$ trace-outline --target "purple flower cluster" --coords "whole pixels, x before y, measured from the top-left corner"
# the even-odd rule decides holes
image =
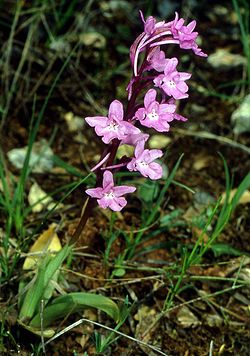
[[[103,142],[108,145],[100,161],[92,170],[96,172],[97,178],[97,188],[87,189],[86,193],[97,200],[100,207],[119,211],[125,206],[127,202],[123,195],[133,192],[137,189],[132,186],[115,186],[112,171],[125,167],[130,171],[137,171],[143,176],[154,180],[162,178],[162,166],[154,160],[162,157],[163,151],[156,149],[145,149],[145,145],[149,135],[142,132],[136,125],[152,128],[159,132],[168,132],[170,128],[170,123],[174,120],[186,121],[187,119],[176,113],[176,100],[188,98],[188,86],[185,81],[191,77],[191,73],[177,71],[178,58],[166,58],[161,46],[168,44],[176,44],[183,49],[191,49],[196,55],[204,57],[208,56],[198,47],[196,41],[198,34],[194,29],[196,25],[195,20],[185,26],[185,21],[176,13],[174,20],[167,23],[163,21],[157,23],[155,18],[150,16],[146,21],[140,11],[145,30],[137,37],[130,49],[130,58],[133,71],[133,75],[127,88],[128,94],[128,101],[125,112],[122,103],[117,100],[111,102],[107,117],[102,116],[86,117],[86,122],[95,129],[96,134],[101,137]],[[134,157],[123,157],[115,166],[113,163],[118,147],[124,144],[134,146]],[[144,105],[137,103],[138,96],[147,88],[144,98]],[[145,53],[143,59],[139,61],[141,53]],[[153,85],[158,91],[149,87]],[[98,186],[102,180],[102,187]],[[160,99],[156,100],[158,95]]]

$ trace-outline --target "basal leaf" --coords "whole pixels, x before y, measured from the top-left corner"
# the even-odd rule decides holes
[[[46,327],[53,324],[57,319],[65,317],[70,314],[79,311],[81,311],[87,308],[95,308],[100,310],[104,312],[117,322],[120,317],[120,312],[117,304],[107,297],[90,293],[77,292],[75,293],[71,293],[57,298],[49,305],[44,309],[42,323],[43,326]],[[40,313],[37,313],[31,321],[29,325],[36,328],[40,328],[41,322]]]
[[[72,247],[66,245],[53,257],[47,256],[41,264],[39,268],[34,282],[30,289],[26,293],[20,312],[19,317],[21,321],[30,320],[33,316],[39,309],[39,305],[43,297],[47,287],[50,281],[53,277],[56,272],[61,266],[63,262],[67,257]]]

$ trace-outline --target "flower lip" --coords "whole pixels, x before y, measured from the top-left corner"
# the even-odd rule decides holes
[[[155,109],[151,109],[153,110],[147,114],[147,116],[149,119],[150,120],[154,121],[159,119],[159,116]]]
[[[113,175],[110,171],[106,170],[103,175],[103,187],[99,187],[85,190],[87,191],[85,192],[93,198],[97,198],[97,202],[99,206],[105,209],[109,207],[112,211],[120,211],[127,203],[127,202],[123,195],[134,192],[136,188],[132,186],[128,186],[124,185],[120,186],[115,186],[114,183]]]
[[[104,193],[104,197],[107,198],[113,199],[115,196],[113,192],[114,191],[111,191],[107,193]]]
[[[136,134],[140,133],[140,130],[130,123],[124,120],[123,121],[124,114],[123,107],[122,103],[117,100],[111,102],[109,109],[108,117],[99,116],[93,117],[86,117],[85,119],[87,123],[91,126],[95,128],[95,131],[97,135],[102,137],[102,141],[106,144],[109,144],[113,139],[117,139],[121,140],[126,139],[126,137],[132,134]]]
[[[160,158],[163,154],[161,150],[153,149],[154,150],[145,149],[144,151],[144,144],[146,144],[142,141],[139,141],[135,149],[135,157],[127,164],[127,168],[131,171],[139,171],[144,177],[148,177],[153,180],[158,179],[162,177],[162,168],[159,164],[154,162],[155,159]]]
[[[119,128],[119,126],[115,121],[111,121],[107,127],[110,131],[116,131],[117,132]]]
[[[142,125],[148,127],[153,128],[159,132],[168,132],[170,127],[169,123],[175,119],[175,115],[176,105],[172,102],[160,104],[160,103],[156,101],[156,97],[157,93],[155,89],[151,89],[145,94],[144,101],[144,108],[140,108],[136,111],[135,116],[137,120],[139,120]]]

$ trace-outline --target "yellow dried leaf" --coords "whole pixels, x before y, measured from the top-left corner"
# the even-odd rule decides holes
[[[157,135],[152,135],[150,139],[149,140],[149,147],[152,149],[156,149],[154,148],[161,149],[166,148],[170,143],[171,142],[171,138],[165,135],[159,134],[155,134]]]
[[[27,330],[31,332],[36,335],[41,336],[42,334],[44,338],[50,338],[54,336],[55,332],[55,330],[51,329],[47,329],[41,330],[33,328],[28,325],[24,324],[21,320],[18,320],[18,323]]]
[[[128,156],[128,157],[132,155],[133,155],[133,151],[134,151],[133,147],[129,145],[123,145],[119,146],[119,147],[117,151],[117,158],[119,159],[123,157],[124,156]]]
[[[42,233],[31,247],[29,251],[30,256],[27,256],[24,262],[23,267],[24,270],[27,270],[35,268],[39,260],[41,254],[47,251],[54,252],[60,251],[62,247],[60,241],[56,232],[55,233],[56,224],[51,224],[47,230]]]
[[[74,132],[78,132],[83,129],[85,121],[84,121],[82,117],[75,116],[72,112],[69,112],[64,115],[64,118],[68,126],[69,130],[69,131]]]
[[[189,308],[185,306],[184,306],[180,308],[177,314],[177,319],[180,324],[183,328],[186,328],[195,327],[201,324],[197,317],[193,314]]]
[[[250,202],[250,191],[248,190],[246,190],[242,195],[239,201],[238,200],[238,204],[246,204]],[[231,201],[235,194],[237,190],[237,188],[233,189],[232,189],[230,193],[229,201]],[[222,195],[221,205],[222,204],[223,204],[225,200],[226,194],[226,192],[225,191]]]
[[[49,196],[48,196],[46,192],[42,190],[40,186],[35,182],[31,187],[28,196],[28,201],[34,213],[40,212],[45,208],[49,210],[54,209],[59,209],[63,207],[63,204],[60,203],[58,204]],[[55,208],[56,203],[57,205]]]
[[[209,156],[207,156],[203,154],[198,154],[200,155],[197,155],[194,159],[193,167],[194,169],[199,171],[200,170],[209,166]]]
[[[106,39],[101,33],[95,32],[85,32],[87,33],[82,33],[79,35],[79,39],[80,43],[82,43],[86,46],[92,46],[95,48],[104,48],[106,45]]]

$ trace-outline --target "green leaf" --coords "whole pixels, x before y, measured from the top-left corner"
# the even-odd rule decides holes
[[[147,220],[147,225],[149,225],[154,221],[157,214],[158,209],[162,203],[165,197],[165,195],[169,187],[173,180],[177,170],[178,170],[180,164],[184,154],[182,154],[177,161],[173,169],[167,178],[165,183],[162,189],[156,202],[152,208],[152,211]]]
[[[234,248],[231,246],[227,244],[222,243],[219,243],[211,245],[211,249],[216,257],[223,255],[239,256],[244,255],[245,255],[245,253],[239,250]]]
[[[57,319],[65,317],[70,314],[88,308],[95,308],[103,311],[118,323],[120,316],[120,312],[117,304],[107,297],[90,293],[75,292],[56,298],[49,306],[45,307],[43,315],[42,324],[45,327],[54,323]],[[37,313],[31,321],[29,325],[32,327],[40,328],[41,324],[40,313]]]
[[[77,169],[71,165],[62,160],[61,158],[56,155],[53,155],[53,161],[55,165],[60,167],[62,168],[70,174],[79,178],[84,178],[84,175]]]
[[[67,295],[58,297],[53,301],[53,305],[57,303],[66,302],[70,301],[70,303],[73,303],[80,306],[91,307],[99,309],[103,311],[108,314],[111,318],[118,322],[119,318],[119,309],[116,303],[114,302],[109,298],[104,296],[91,293],[75,292],[76,293],[71,293]]]
[[[249,189],[250,185],[250,173],[248,173],[244,178],[240,184],[231,202],[231,207],[232,211],[234,210],[240,199],[244,192]]]
[[[62,264],[69,254],[72,248],[71,246],[65,245],[56,255],[55,257],[47,256],[45,258],[42,262],[39,268],[33,284],[25,296],[20,312],[19,317],[21,321],[29,320],[33,317],[34,313],[39,310],[39,305],[44,296],[49,283],[58,269],[60,268]]]
[[[214,230],[214,234],[219,234],[227,223],[230,217],[231,213],[231,205],[229,204],[230,192],[232,187],[232,183],[231,181],[227,163],[225,159],[222,154],[219,153],[223,162],[226,180],[226,196],[221,210],[219,214],[217,222]]]
[[[138,193],[141,199],[145,201],[147,203],[151,203],[157,197],[159,190],[159,186],[158,182],[154,181],[147,181],[139,187]]]
[[[41,266],[38,271],[37,274],[32,282],[31,281],[32,285],[28,290],[24,298],[19,315],[20,321],[23,322],[27,320],[31,319],[35,312],[38,308],[39,302],[41,301],[44,290],[44,280],[45,268]]]
[[[35,328],[32,327],[23,323],[22,321],[18,320],[17,320],[18,322],[22,327],[36,335],[37,335],[41,337],[42,335],[45,338],[50,338],[54,336],[55,332],[55,330],[51,329],[42,329],[42,330]]]
[[[123,268],[118,268],[116,269],[112,272],[112,274],[113,276],[118,277],[122,277],[126,274],[126,270]]]
[[[163,227],[169,228],[177,226],[180,226],[185,224],[180,218],[183,213],[183,210],[181,209],[176,209],[166,215],[162,216],[160,220],[160,226]]]

